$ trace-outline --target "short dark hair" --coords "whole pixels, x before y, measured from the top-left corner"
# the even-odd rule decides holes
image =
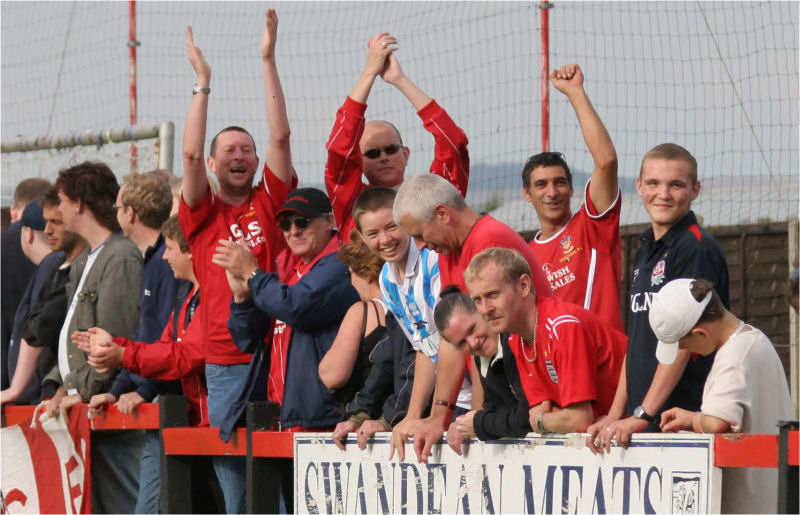
[[[710,291],[711,293],[711,298],[705,308],[697,323],[710,322],[722,319],[725,311],[724,306],[718,294],[714,288],[712,283],[704,279],[701,278],[694,280],[691,286],[691,295],[699,302],[703,300]]]
[[[477,307],[470,296],[462,292],[455,286],[451,286],[444,289],[440,295],[440,299],[436,304],[434,310],[434,321],[440,335],[449,328],[450,320],[456,308],[461,308],[467,313],[472,313],[477,312]]]
[[[59,171],[56,187],[72,201],[79,201],[90,210],[100,225],[114,232],[120,230],[114,206],[119,189],[116,177],[109,167],[101,162],[84,161],[83,163]]]
[[[232,131],[244,133],[248,135],[253,143],[253,154],[257,155],[255,142],[253,136],[245,129],[239,126],[228,126],[223,129],[216,134],[213,138],[210,145],[210,156],[214,157],[216,148],[217,140],[219,135],[226,132]]]
[[[695,183],[697,182],[697,162],[694,156],[688,150],[681,146],[673,143],[665,143],[655,146],[645,154],[641,162],[639,177],[641,177],[645,161],[649,159],[660,159],[665,160],[686,162],[689,166],[689,171],[692,178]]]
[[[379,256],[368,248],[361,238],[357,230],[353,229],[350,233],[350,243],[339,248],[337,256],[340,261],[353,270],[353,272],[361,277],[377,282],[384,264],[384,260]]]
[[[56,207],[60,205],[60,199],[58,196],[58,188],[53,184],[47,191],[42,199],[42,207]]]
[[[360,218],[365,212],[373,212],[387,207],[392,209],[396,195],[396,191],[390,188],[381,186],[375,186],[367,189],[357,198],[353,208],[353,218],[359,231],[361,231]]]
[[[564,169],[569,186],[573,188],[572,179],[572,175],[562,153],[558,152],[543,152],[531,156],[526,162],[522,171],[523,188],[530,188],[530,175],[535,168],[546,166],[559,166]]]
[[[190,251],[189,246],[184,234],[181,226],[178,220],[178,215],[171,215],[161,226],[161,232],[164,237],[176,241],[178,244],[181,252],[186,253]]]
[[[35,200],[39,200],[43,198],[47,191],[52,185],[48,180],[38,177],[34,177],[23,180],[19,183],[14,190],[13,199],[14,205],[18,208],[23,208],[29,203]]]

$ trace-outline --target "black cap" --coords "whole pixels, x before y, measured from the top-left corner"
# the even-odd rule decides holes
[[[289,193],[287,199],[276,215],[277,220],[289,213],[296,213],[310,218],[314,218],[324,214],[332,213],[332,208],[330,202],[326,194],[317,188],[301,188],[293,190]]]
[[[36,231],[44,231],[46,223],[43,217],[43,209],[41,204],[41,200],[34,200],[29,203],[24,210],[21,219],[21,226],[30,228]]]

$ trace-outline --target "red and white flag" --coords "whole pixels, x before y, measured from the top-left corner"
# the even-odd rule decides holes
[[[0,437],[1,488],[3,497],[2,512],[11,514],[40,513],[91,514],[90,435],[87,404],[81,403],[71,407],[68,418],[64,415],[51,419],[37,407],[32,417],[19,425],[3,428]]]

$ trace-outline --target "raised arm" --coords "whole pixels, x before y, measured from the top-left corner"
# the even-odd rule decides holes
[[[397,40],[384,31],[368,41],[367,63],[362,73],[347,99],[338,111],[326,148],[328,155],[325,168],[325,183],[339,230],[346,240],[349,236],[349,231],[354,225],[352,221],[352,209],[356,199],[365,188],[362,182],[363,162],[359,145],[365,126],[364,115],[366,108],[366,101],[374,81],[384,67],[386,56],[392,53],[396,48],[392,46]]]
[[[291,157],[290,140],[290,128],[286,108],[285,100],[275,61],[275,47],[277,38],[278,18],[275,9],[267,9],[266,14],[266,25],[261,44],[261,56],[263,68],[267,114],[269,125],[269,142],[266,154],[266,164],[276,177],[291,187],[294,174]]]
[[[204,159],[204,145],[205,141],[208,103],[208,94],[202,93],[193,94],[192,102],[185,126],[183,145],[184,176],[182,188],[183,198],[187,205],[192,207],[209,192]],[[188,25],[187,30],[187,49],[190,62],[196,74],[196,84],[201,87],[210,88],[211,70],[200,49],[194,45],[192,29]]]
[[[587,146],[594,160],[594,167],[589,188],[589,192],[592,204],[597,213],[602,213],[610,207],[618,195],[618,165],[616,152],[612,141],[602,121],[592,105],[583,87],[584,78],[580,67],[576,64],[569,64],[552,72],[550,77],[553,84],[557,89],[567,96],[575,111]]]
[[[397,42],[396,38],[387,32],[380,32],[368,41],[367,62],[363,71],[356,84],[350,94],[350,98],[362,104],[366,103],[369,94],[372,86],[375,80],[382,72],[386,64],[386,58],[397,50],[396,44]]]
[[[458,189],[462,196],[466,196],[469,177],[469,156],[467,148],[468,140],[465,133],[436,102],[407,77],[403,71],[396,56],[393,54],[388,56],[385,67],[381,75],[384,80],[397,88],[412,104],[423,121],[425,129],[429,131],[435,138],[434,158],[431,163],[430,172],[438,175],[446,179]]]
[[[423,91],[405,75],[395,55],[391,53],[386,60],[386,64],[381,73],[381,76],[384,81],[396,87],[400,92],[404,94],[417,111],[421,110],[431,102],[432,98]]]

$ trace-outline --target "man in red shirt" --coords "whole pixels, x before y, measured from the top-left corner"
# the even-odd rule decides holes
[[[369,40],[366,66],[357,83],[339,110],[327,145],[328,155],[325,172],[325,182],[340,234],[347,241],[351,229],[355,226],[352,217],[353,204],[365,188],[376,185],[394,188],[402,183],[410,149],[404,145],[397,129],[389,122],[378,120],[365,123],[366,102],[372,86],[378,75],[401,91],[415,108],[425,127],[435,138],[434,156],[429,172],[445,178],[456,187],[462,196],[466,195],[469,173],[469,160],[466,135],[440,106],[405,75],[394,53],[397,41],[390,33],[382,32]],[[367,184],[362,183],[362,175],[366,178]]]
[[[620,306],[621,242],[619,227],[621,200],[618,185],[617,157],[611,138],[583,88],[584,77],[578,64],[572,64],[553,71],[550,78],[553,85],[569,99],[576,113],[585,141],[594,161],[594,170],[585,192],[585,201],[574,214],[570,209],[570,200],[573,195],[572,175],[562,153],[546,152],[534,155],[525,164],[522,174],[524,197],[534,207],[542,227],[529,244],[546,273],[554,294],[565,301],[582,306],[610,323],[618,330],[623,331]]]
[[[269,125],[269,139],[263,177],[255,188],[252,183],[259,164],[254,141],[250,134],[239,126],[226,127],[212,139],[209,156],[203,161],[211,70],[202,53],[194,44],[191,27],[186,35],[189,58],[197,76],[183,140],[184,176],[179,221],[189,244],[204,306],[197,315],[205,337],[209,419],[212,426],[221,427],[231,415],[232,401],[243,388],[252,354],[241,352],[235,345],[227,328],[232,294],[223,268],[212,263],[211,259],[219,240],[245,241],[263,270],[274,271],[276,255],[286,247],[284,239],[274,220],[296,178],[292,167],[289,138],[290,134],[284,99],[275,61],[275,48],[278,20],[274,10],[270,8],[266,14],[266,26],[261,45]],[[214,463],[223,491],[228,513],[242,513],[245,508],[245,460],[241,457],[215,457]],[[206,174],[206,165],[217,176],[219,195],[212,194]]]
[[[393,209],[394,218],[414,239],[418,246],[429,248],[438,252],[442,288],[451,285],[458,286],[462,291],[466,290],[463,273],[474,255],[487,248],[500,247],[516,249],[530,264],[534,288],[541,296],[551,296],[550,287],[539,263],[523,239],[509,227],[488,215],[478,213],[468,206],[456,188],[444,179],[433,174],[420,174],[409,177],[398,190]],[[437,371],[435,399],[429,420],[414,430],[414,445],[419,460],[426,462],[432,445],[441,439],[443,430],[448,427],[459,389],[466,372],[467,359],[451,345],[440,345],[437,360]]]
[[[535,432],[580,432],[585,430],[597,416],[607,413],[613,401],[627,342],[625,335],[614,329],[590,312],[557,298],[538,295],[532,287],[529,264],[520,254],[511,249],[491,248],[474,256],[465,274],[467,286],[471,296],[492,330],[497,333],[510,332],[508,343],[515,356],[523,389],[530,405],[530,424]]]

